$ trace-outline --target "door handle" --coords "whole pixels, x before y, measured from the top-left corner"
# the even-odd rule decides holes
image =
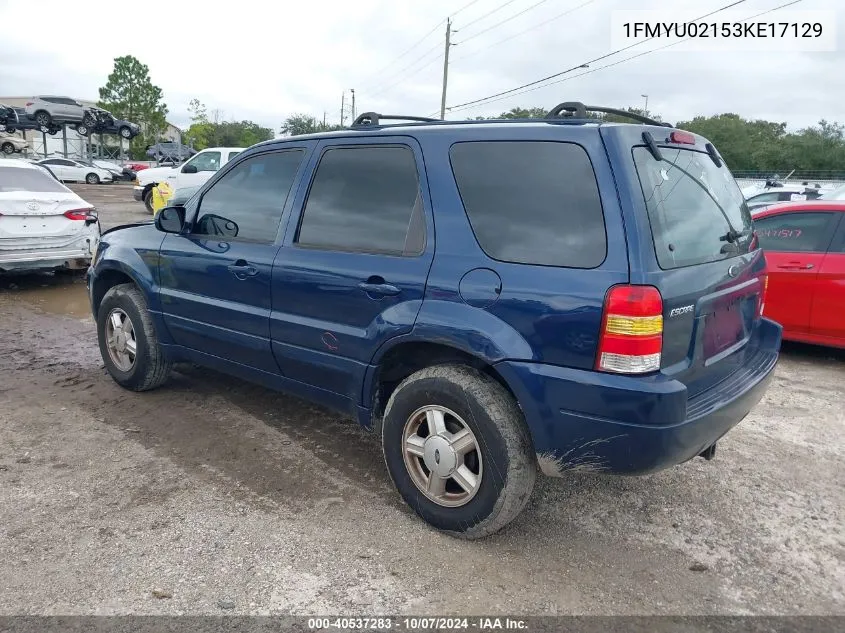
[[[400,294],[400,289],[394,285],[386,283],[382,277],[378,276],[372,276],[365,282],[358,284],[359,289],[360,288],[369,295],[390,296],[394,296]]]
[[[237,261],[233,264],[226,267],[237,279],[243,280],[257,275],[259,271],[256,267],[241,259]]]
[[[793,270],[809,270],[814,268],[814,265],[811,263],[805,265],[795,262],[797,263],[784,264],[776,266],[780,269]]]

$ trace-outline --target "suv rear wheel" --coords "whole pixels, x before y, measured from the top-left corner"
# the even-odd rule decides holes
[[[391,395],[385,410],[382,432],[384,456],[391,478],[402,496],[418,515],[434,527],[468,539],[480,538],[496,532],[516,518],[529,499],[536,477],[536,463],[527,428],[516,401],[499,383],[475,369],[460,365],[441,365],[420,370],[403,381]]]
[[[163,355],[144,297],[138,288],[132,284],[122,284],[113,287],[105,294],[98,311],[97,322],[98,340],[102,358],[109,373],[118,384],[133,391],[144,391],[154,389],[166,381],[172,365]]]

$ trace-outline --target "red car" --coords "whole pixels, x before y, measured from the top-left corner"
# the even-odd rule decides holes
[[[845,201],[815,200],[772,205],[753,217],[754,228],[767,260],[768,285],[763,314],[783,325],[783,339],[830,346],[845,348]]]

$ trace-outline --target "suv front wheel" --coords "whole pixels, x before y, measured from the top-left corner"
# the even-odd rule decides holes
[[[417,514],[436,528],[470,540],[495,533],[516,518],[529,499],[536,477],[536,462],[528,431],[519,408],[510,393],[490,377],[473,368],[460,365],[441,365],[420,370],[403,381],[391,395],[385,410],[382,431],[384,456],[391,478],[404,499]]]
[[[134,391],[144,391],[156,388],[165,382],[172,366],[162,352],[144,297],[134,284],[122,284],[113,287],[105,294],[98,311],[97,322],[98,340],[102,358],[110,375],[119,385]]]

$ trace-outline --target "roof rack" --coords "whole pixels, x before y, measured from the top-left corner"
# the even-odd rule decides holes
[[[428,117],[411,116],[401,115],[387,115],[374,112],[366,112],[357,117],[350,126],[351,128],[379,126],[382,120],[397,120],[421,122],[437,122],[441,120]]]
[[[645,124],[666,127],[674,127],[666,122],[661,122],[639,114],[613,108],[585,105],[580,102],[563,102],[554,107],[543,117],[547,119],[568,118],[588,118],[587,112],[598,112],[625,117]]]

